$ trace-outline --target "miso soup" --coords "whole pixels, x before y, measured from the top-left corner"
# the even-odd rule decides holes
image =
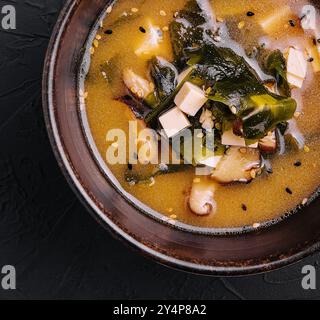
[[[280,218],[307,203],[319,186],[320,130],[320,19],[318,9],[307,1],[263,0],[259,1],[239,0],[179,0],[173,1],[119,0],[109,7],[89,51],[91,60],[83,94],[91,133],[102,157],[124,189],[147,206],[172,220],[199,227],[216,228],[258,227],[264,223]],[[126,158],[122,163],[114,163],[107,158],[113,154],[114,161],[120,154]],[[115,138],[114,129],[124,132],[124,136]],[[132,138],[133,130],[138,135]]]

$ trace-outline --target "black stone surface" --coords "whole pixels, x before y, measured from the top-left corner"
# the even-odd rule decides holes
[[[59,170],[49,144],[44,124],[41,103],[41,81],[43,60],[51,31],[64,0],[17,0],[6,1],[0,0],[0,8],[5,4],[14,4],[17,10],[17,30],[9,31],[0,30],[0,267],[9,263],[17,268],[17,291],[5,291],[0,288],[0,298],[5,299],[64,298],[149,299],[320,299],[320,290],[306,291],[301,288],[301,267],[306,264],[314,264],[319,272],[320,254],[309,258],[293,266],[269,274],[238,278],[213,278],[188,274],[166,268],[142,257],[112,237],[92,219],[74,195]]]

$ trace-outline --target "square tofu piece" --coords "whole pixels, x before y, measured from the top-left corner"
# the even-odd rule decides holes
[[[160,116],[159,121],[161,124],[168,138],[172,138],[183,130],[187,128],[191,125],[185,114],[177,107],[175,107],[167,112]]]
[[[174,101],[181,111],[191,116],[195,116],[202,107],[207,101],[208,100],[205,94],[200,88],[193,84],[189,82],[186,82],[182,87],[176,97]]]
[[[303,52],[302,51],[292,47],[290,47],[288,51],[287,64],[287,79],[290,84],[295,87],[301,88],[306,77],[307,73],[307,61],[305,56]]]
[[[293,75],[288,73],[287,76],[287,80],[290,85],[297,88],[302,88],[304,81],[304,79],[302,79]]]
[[[222,156],[213,156],[206,159],[204,159],[200,161],[199,160],[199,164],[201,164],[211,168],[216,168],[218,164],[222,158]]]
[[[303,17],[301,20],[301,25],[304,30],[308,30],[315,31],[317,30],[317,15],[316,8],[312,5],[305,5],[302,9],[301,15],[299,16]]]
[[[232,129],[228,131],[224,132],[222,136],[222,144],[224,145],[241,147],[258,148],[258,143],[257,143],[250,145],[246,145],[245,139],[234,134]]]

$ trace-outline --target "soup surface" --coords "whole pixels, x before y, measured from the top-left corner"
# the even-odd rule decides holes
[[[307,73],[301,88],[292,85],[291,96],[297,101],[297,107],[285,135],[277,143],[277,152],[263,157],[269,161],[250,184],[234,183],[216,186],[214,193],[216,205],[214,214],[199,215],[192,212],[188,203],[191,186],[200,180],[210,183],[210,177],[196,177],[194,166],[188,166],[180,172],[160,175],[146,183],[129,183],[126,177],[129,164],[119,164],[111,165],[106,159],[107,150],[116,142],[107,140],[107,133],[112,129],[121,129],[129,136],[129,121],[135,120],[135,116],[128,106],[119,97],[126,95],[122,72],[128,68],[151,82],[149,70],[150,59],[154,56],[160,56],[170,62],[175,60],[169,29],[170,23],[177,17],[177,13],[186,6],[187,0],[163,1],[139,0],[120,0],[107,10],[108,13],[100,27],[91,48],[91,64],[85,83],[85,94],[86,110],[92,136],[99,151],[106,163],[125,190],[151,208],[170,218],[193,226],[223,228],[250,226],[257,226],[261,223],[281,217],[307,201],[316,190],[320,180],[319,166],[320,150],[320,122],[319,87],[320,75],[317,64],[320,57],[311,57],[312,53],[317,52],[317,39],[312,32],[301,27],[301,14],[303,7],[310,3],[300,0],[262,0],[258,1],[240,0],[220,0],[210,1],[215,18],[231,39],[245,50],[234,50],[240,55],[246,54],[246,59],[255,65],[256,55],[262,50],[279,50],[285,54],[290,47],[301,48],[306,56]],[[145,48],[152,25],[161,31],[161,39],[155,48]],[[305,52],[309,46],[311,51]]]

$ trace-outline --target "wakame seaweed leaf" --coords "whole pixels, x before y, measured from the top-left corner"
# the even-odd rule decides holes
[[[291,95],[291,90],[289,85],[287,81],[287,72],[286,61],[281,51],[279,50],[275,50],[270,53],[265,59],[264,68],[267,73],[275,77],[277,85],[277,88],[280,94],[286,97],[290,97]]]
[[[242,107],[238,115],[239,115],[243,122],[243,137],[249,141],[255,141],[264,137],[268,132],[272,131],[281,123],[289,120],[293,117],[297,107],[297,104],[295,100],[291,98],[286,98],[279,96],[265,94],[263,95],[253,95],[249,96],[243,100]]]
[[[212,93],[208,95],[209,100],[220,102],[226,105],[231,109],[231,108],[235,107],[238,112],[241,107],[241,100],[249,94],[267,94],[268,92],[266,88],[259,82],[251,79],[241,79],[234,80],[236,79],[224,79],[226,80],[216,82],[213,87]]]
[[[239,56],[230,49],[217,47],[213,44],[189,51],[190,57],[189,63],[196,63],[195,69],[198,76],[204,78],[208,87],[212,84],[212,90],[208,97],[212,101],[222,103],[228,106],[233,113],[243,121],[243,133],[245,139],[255,141],[265,136],[268,132],[274,130],[279,123],[292,119],[297,106],[295,99],[280,96],[272,93],[265,87],[255,72],[246,62],[243,58]],[[280,66],[276,67],[280,70]]]
[[[225,79],[233,80],[241,78],[241,81],[246,80],[250,80],[253,82],[260,82],[256,73],[249,65],[244,58],[238,55],[230,48],[218,47],[213,43],[203,45],[201,48],[195,48],[186,50],[186,54],[188,58],[188,65],[193,66],[197,71],[198,76],[202,78],[208,82],[208,85],[216,83],[218,81],[227,80]]]
[[[212,13],[210,3],[206,0],[189,0],[183,9],[179,11],[174,21],[171,22],[170,27],[170,36],[174,54],[177,61],[180,64],[185,62],[187,58],[184,51],[189,48],[199,47],[205,43],[209,43],[213,42],[214,33],[216,32],[217,27],[215,19]]]
[[[121,102],[127,105],[131,110],[137,119],[139,119],[143,120],[150,111],[150,106],[143,100],[138,98],[131,94],[129,90],[128,89],[128,94],[118,97],[116,100]]]
[[[162,101],[169,97],[175,90],[177,86],[178,82],[178,72],[174,65],[169,62],[161,57],[153,57],[150,62],[150,72],[154,82],[156,91],[157,98]]]

